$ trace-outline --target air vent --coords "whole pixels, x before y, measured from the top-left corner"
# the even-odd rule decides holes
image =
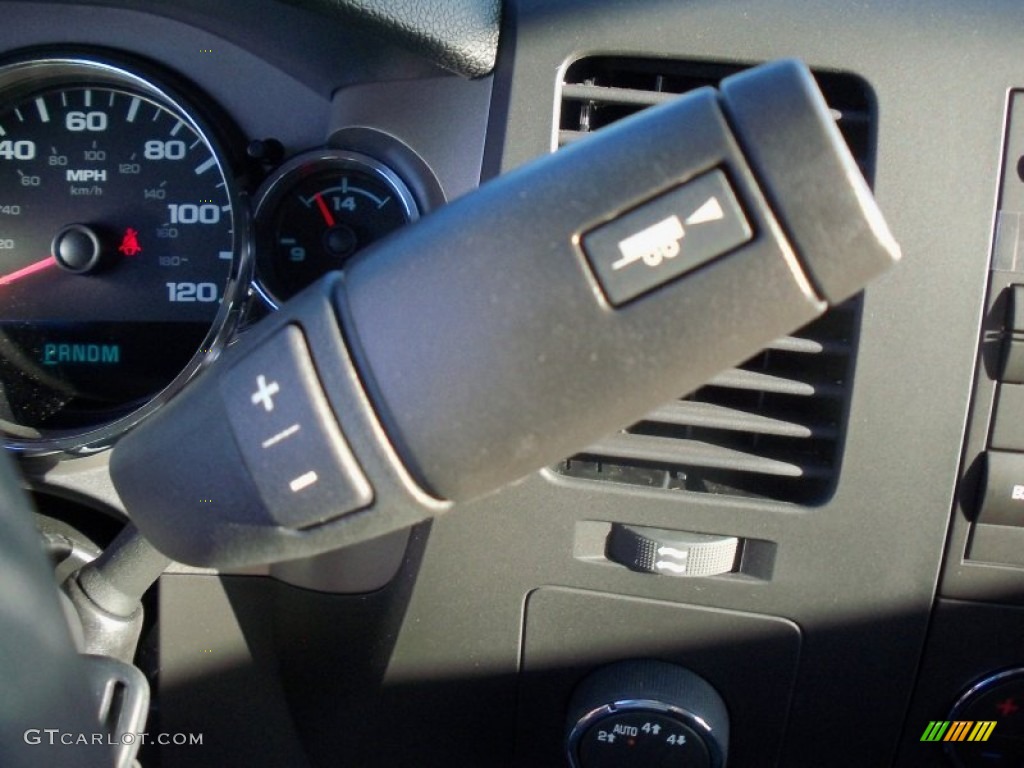
[[[556,472],[574,477],[715,494],[771,499],[809,505],[822,503],[832,494],[839,471],[861,304],[860,295],[835,308],[791,337],[778,340],[746,363],[719,376],[693,394],[658,408],[638,423],[602,441],[555,467]],[[633,58],[596,57],[579,60],[568,68],[563,86],[556,144],[562,146],[640,110],[701,86],[713,85],[743,68],[733,65]],[[872,180],[874,155],[873,102],[868,86],[858,77],[837,73],[815,73],[841,131],[866,177]]]

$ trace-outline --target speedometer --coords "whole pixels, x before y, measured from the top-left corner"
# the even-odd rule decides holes
[[[243,257],[233,179],[215,144],[194,113],[163,88],[120,67],[91,59],[46,59],[0,67],[0,425],[14,447],[52,449],[101,444],[167,396],[216,353],[228,330],[243,288]]]

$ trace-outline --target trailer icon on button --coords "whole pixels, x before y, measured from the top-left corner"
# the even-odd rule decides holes
[[[581,241],[583,249],[610,303],[620,305],[732,250],[750,239],[752,231],[724,174],[717,169],[672,189],[584,235]]]
[[[685,231],[678,217],[673,215],[625,239],[618,244],[622,257],[611,266],[616,271],[640,260],[649,267],[658,267],[664,259],[674,258],[680,251],[680,242],[685,235]]]
[[[678,216],[673,215],[619,242],[618,247],[623,257],[612,264],[612,270],[616,271],[640,260],[649,267],[658,267],[664,259],[671,259],[678,255],[686,232]],[[721,220],[725,215],[718,198],[713,196],[708,199],[699,209],[685,219],[686,226]]]

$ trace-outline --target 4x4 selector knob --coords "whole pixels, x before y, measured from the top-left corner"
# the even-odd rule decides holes
[[[660,661],[643,660],[620,662],[598,670],[583,681],[574,693],[569,710],[567,746],[570,764],[574,768],[721,768],[726,763],[728,740],[728,714],[723,700],[709,683],[688,669]]]

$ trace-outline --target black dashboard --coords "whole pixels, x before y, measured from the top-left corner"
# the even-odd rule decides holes
[[[43,290],[50,268],[29,257],[5,258],[35,234],[51,195],[0,175],[0,227],[0,315],[5,360],[34,359],[45,375],[27,390],[7,372],[0,419],[24,482],[47,518],[98,543],[129,515],[109,478],[107,446],[162,405],[300,288],[368,243],[429,216],[481,184],[637,111],[765,61],[795,56],[810,66],[903,251],[902,263],[849,302],[643,421],[503,490],[381,539],[310,558],[227,572],[172,564],[152,594],[139,662],[154,688],[153,730],[204,734],[202,745],[143,751],[142,765],[562,766],[573,691],[607,663],[652,659],[692,671],[718,692],[728,713],[729,766],[1021,765],[1024,697],[1024,529],[1015,514],[1024,459],[1016,346],[1024,337],[1020,219],[1024,204],[1020,39],[1024,10],[1018,3],[602,0],[506,1],[494,71],[470,78],[450,71],[452,61],[349,9],[340,15],[282,2],[0,3],[0,157],[51,186],[78,185],[67,206],[110,205],[119,193],[87,194],[115,176],[135,184],[106,227],[42,228],[67,260],[62,276],[90,291]],[[608,537],[626,529],[683,533],[728,549],[718,563],[685,579],[626,567]],[[145,115],[144,156],[73,162],[104,120],[124,120],[117,136],[129,135],[138,109]],[[101,240],[127,264],[134,246],[165,258],[157,275],[136,274],[119,286],[99,260]],[[935,722],[997,723],[982,744],[927,738]],[[192,272],[171,260],[208,251],[219,271]],[[174,251],[158,233],[176,227],[195,241]],[[4,129],[27,119],[36,131],[5,142]],[[57,73],[26,81],[23,68],[45,62]],[[147,354],[135,370],[123,363],[136,344]],[[180,184],[167,165],[187,162]],[[101,324],[133,327],[125,339]],[[566,381],[567,397],[587,384]]]

